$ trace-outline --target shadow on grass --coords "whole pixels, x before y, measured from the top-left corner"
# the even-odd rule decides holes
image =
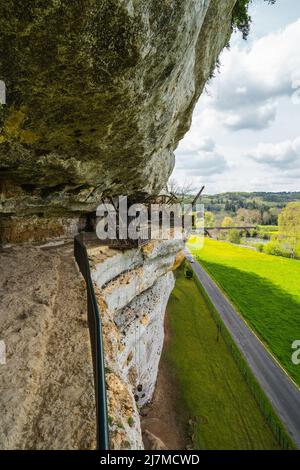
[[[194,281],[185,278],[183,267],[176,272],[176,283],[168,304],[168,313],[170,332],[168,347],[165,352],[168,368],[174,376],[174,382],[178,387],[178,398],[177,407],[190,425],[189,430],[193,443],[193,449],[279,449],[279,447],[265,419],[262,415],[256,401],[222,335],[217,341],[217,327],[206,299]]]
[[[291,295],[265,278],[259,276],[254,273],[247,272],[231,267],[220,264],[204,261],[199,258],[201,263],[223,289],[238,309],[243,316],[269,348],[298,384],[300,387],[300,365],[293,365],[291,358],[293,351],[291,345],[296,339],[300,339],[300,303]]]

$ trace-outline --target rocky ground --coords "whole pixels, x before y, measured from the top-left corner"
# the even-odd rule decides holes
[[[90,449],[95,447],[95,412],[92,364],[88,327],[86,317],[86,294],[84,282],[77,268],[73,255],[73,242],[61,240],[40,246],[28,245],[3,247],[0,253],[1,270],[0,275],[1,296],[0,301],[0,339],[5,342],[7,351],[6,364],[0,366],[0,449]],[[182,261],[182,254],[178,254],[183,242],[176,240],[150,242],[142,248],[122,251],[89,243],[88,251],[95,289],[103,324],[111,449],[141,449],[143,445],[139,411],[143,405],[151,400],[156,382],[159,362],[164,340],[164,318],[167,301],[174,284],[172,271]]]
[[[91,449],[95,447],[95,410],[92,366],[88,327],[86,319],[86,297],[84,284],[72,256],[73,244],[69,244],[42,248],[27,245],[3,249],[0,254],[0,287],[1,291],[0,304],[0,339],[5,341],[7,354],[5,365],[0,365],[0,449]]]

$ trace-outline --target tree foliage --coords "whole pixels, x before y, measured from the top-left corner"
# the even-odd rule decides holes
[[[229,230],[227,237],[227,241],[231,242],[229,243],[240,244],[240,239],[241,239],[239,231],[236,229],[231,229],[233,230]]]
[[[233,10],[232,25],[233,29],[237,29],[242,32],[243,39],[246,40],[249,34],[252,19],[249,13],[249,6],[252,0],[237,0]],[[271,4],[275,4],[276,0],[264,0]]]
[[[215,217],[213,213],[209,211],[205,211],[204,218],[204,223],[205,227],[214,227],[215,223]]]
[[[292,252],[292,256],[298,256],[298,250],[300,256],[300,202],[291,202],[284,208],[279,216],[278,223],[279,230],[278,233],[278,239],[282,244],[285,240],[290,244]]]
[[[228,216],[224,217],[224,218],[222,222],[222,227],[229,227],[234,226],[234,222],[232,218]]]
[[[256,209],[251,210],[249,209],[239,208],[237,212],[237,221],[238,223],[249,224],[253,225],[254,224],[261,224],[262,220],[262,215],[260,211]]]

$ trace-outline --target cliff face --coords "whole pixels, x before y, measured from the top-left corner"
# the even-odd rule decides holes
[[[132,449],[143,448],[140,425],[139,408],[152,399],[164,337],[164,319],[167,302],[174,285],[174,277],[172,271],[181,261],[183,256],[180,252],[183,245],[181,241],[167,241],[161,242],[151,242],[139,250],[134,249],[126,252],[120,252],[103,247],[89,248],[89,254],[92,270],[92,276],[95,284],[103,325],[108,394],[111,447],[119,449],[128,447]]]
[[[145,195],[158,193],[165,186],[174,164],[174,149],[189,127],[194,106],[214,68],[218,55],[230,37],[234,0],[41,0],[9,0],[0,4],[0,79],[6,83],[7,104],[0,109],[0,242],[19,242],[71,236],[85,226],[85,213],[95,209],[103,196],[127,195],[134,201],[142,201]],[[3,254],[18,272],[21,267],[28,286],[18,301],[17,291],[24,285],[20,276],[12,285],[13,272],[3,272],[3,285],[7,292],[2,299],[4,308],[0,316],[1,337],[8,341],[8,364],[0,370],[4,380],[0,395],[1,416],[5,419],[0,434],[0,448],[92,448],[94,444],[94,407],[91,362],[83,302],[84,296],[74,265],[70,266],[69,284],[65,284],[64,264],[54,254],[48,261],[51,266],[35,277],[42,255],[28,247],[18,254],[14,249]],[[89,253],[104,329],[111,436],[113,448],[142,448],[138,408],[152,398],[163,340],[163,321],[166,304],[174,282],[171,271],[179,261],[177,254],[182,247],[178,241],[148,243],[142,250],[119,251],[90,246]],[[65,258],[71,264],[72,254],[70,249]],[[69,305],[63,301],[70,288]],[[45,284],[49,292],[39,292]],[[36,279],[43,280],[42,286],[36,285]]]
[[[231,29],[232,10],[236,0],[123,0],[83,1],[51,0],[44,2],[11,0],[0,4],[0,78],[6,83],[7,105],[1,108],[0,157],[0,212],[8,216],[39,215],[39,225],[43,227],[42,217],[76,215],[95,209],[102,196],[125,194],[137,198],[146,193],[157,194],[165,185],[174,165],[173,151],[189,127],[193,108],[214,66],[220,51],[228,41]],[[56,229],[69,223],[62,224],[58,221]]]

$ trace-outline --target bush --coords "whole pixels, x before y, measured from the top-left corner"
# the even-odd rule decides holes
[[[292,253],[289,246],[285,245],[287,244],[282,245],[278,242],[273,240],[264,245],[264,252],[271,255],[278,256],[288,257],[288,258],[292,257]]]
[[[218,233],[216,235],[216,239],[219,240],[226,240],[226,235],[224,231],[218,231]]]
[[[268,240],[270,239],[270,235],[269,232],[267,232],[263,230],[259,230],[257,234],[258,238],[265,239],[263,240]]]
[[[255,245],[256,248],[258,252],[263,252],[264,250],[264,245],[263,243],[259,243]]]
[[[185,272],[185,277],[188,279],[192,279],[193,277],[193,273],[190,269],[186,269]]]
[[[251,18],[248,12],[248,8],[249,6],[250,0],[238,0],[235,5],[233,10],[232,23],[233,28],[236,28],[241,31],[244,39],[247,39],[249,33],[251,21]]]
[[[240,244],[241,239],[239,231],[237,229],[234,229],[230,230],[227,236],[227,241],[231,242],[229,243]]]

